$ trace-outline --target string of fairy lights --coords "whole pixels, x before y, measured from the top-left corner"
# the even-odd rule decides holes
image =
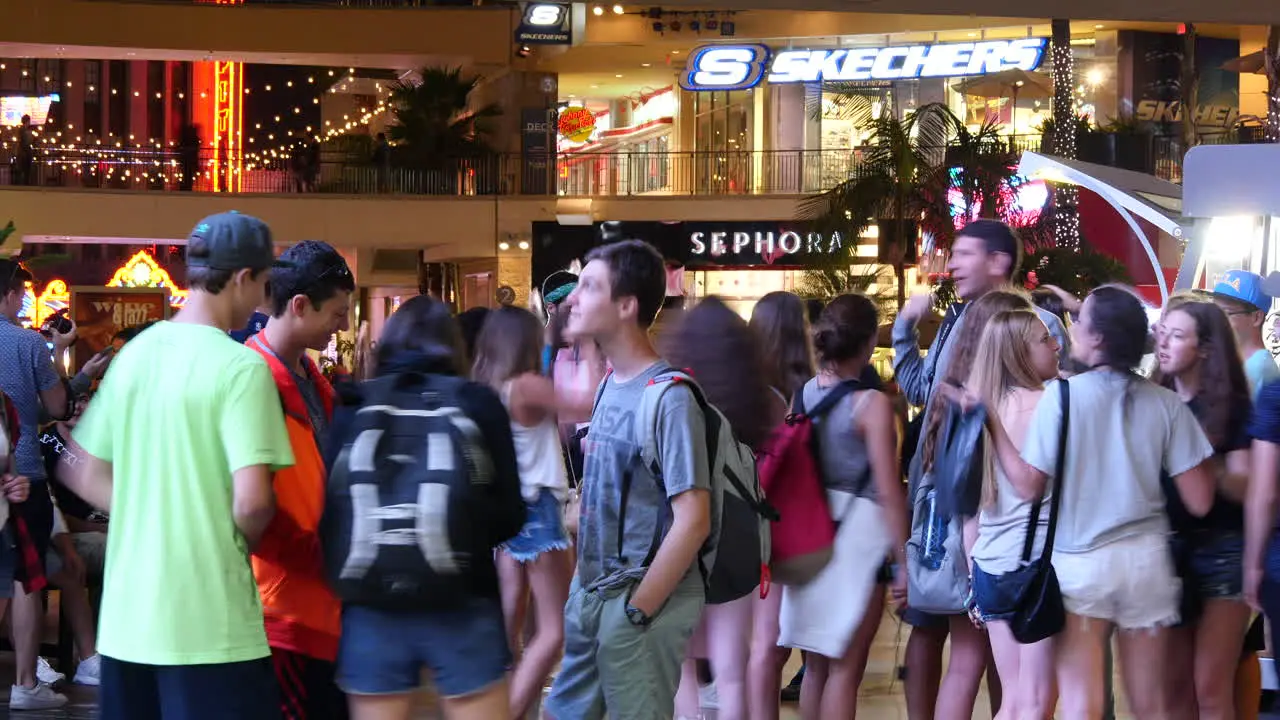
[[[1076,142],[1074,60],[1070,40],[1069,20],[1055,19],[1051,57],[1051,76],[1053,91],[1051,111],[1055,122],[1053,143],[1055,154],[1068,159],[1075,159],[1077,154]],[[1055,239],[1058,247],[1077,249],[1080,245],[1080,229],[1078,207],[1078,193],[1076,187],[1067,183],[1057,183],[1055,190]],[[1059,23],[1066,24],[1065,32],[1059,32]],[[1065,38],[1066,42],[1057,42]]]
[[[33,127],[33,137],[40,163],[79,176],[92,175],[103,181],[124,182],[179,182],[184,179],[178,141],[149,138],[144,142],[134,134],[123,136],[109,134],[104,137],[79,133],[73,123],[67,123],[63,129],[47,132]],[[292,128],[294,117],[302,114],[305,102],[292,106],[292,112],[284,112],[253,121],[253,131],[242,145],[241,158],[245,170],[274,168],[292,156],[291,147],[302,140],[322,144],[367,126],[390,110],[389,89],[383,82],[374,81],[375,101],[372,107],[358,107],[355,113],[344,113],[341,120],[324,120],[318,125],[307,125],[300,129]],[[261,83],[257,88],[244,88],[244,95],[264,94],[311,85],[321,87],[331,77],[330,85],[310,98],[310,105],[319,106],[326,94],[336,94],[357,80],[355,68],[330,68],[307,76],[305,80]],[[0,139],[0,150],[15,148],[19,140],[14,127]],[[210,165],[216,161],[206,156],[212,148],[207,139],[202,143],[200,165]],[[154,92],[154,99],[165,100],[166,92]],[[109,94],[113,96],[125,91],[111,87]],[[186,100],[186,92],[177,92],[177,99]],[[144,93],[133,89],[132,95],[139,99]],[[73,88],[73,80],[62,83],[65,88]],[[208,92],[199,92],[201,100],[207,98]],[[89,84],[90,93],[98,89]]]

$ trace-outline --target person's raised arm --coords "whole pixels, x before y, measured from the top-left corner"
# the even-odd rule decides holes
[[[896,380],[903,394],[912,405],[922,405],[928,400],[930,389],[930,376],[937,361],[937,352],[940,348],[942,335],[938,333],[926,356],[921,356],[917,326],[920,321],[929,310],[932,300],[930,295],[921,294],[912,296],[902,308],[892,328],[893,364]]]
[[[670,500],[673,515],[672,526],[658,549],[650,566],[628,602],[650,618],[657,614],[697,560],[698,555],[711,530],[710,466],[704,414],[689,389],[675,388],[666,393],[660,408],[656,431],[663,482]]]

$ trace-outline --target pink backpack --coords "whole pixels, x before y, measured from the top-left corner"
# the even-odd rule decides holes
[[[803,406],[803,391],[797,392],[785,422],[773,431],[757,455],[757,466],[761,487],[767,500],[781,516],[771,527],[772,555],[770,570],[771,580],[786,585],[804,585],[816,577],[831,559],[837,526],[831,514],[823,481],[817,434],[814,422],[832,410],[845,397],[862,387],[856,380],[848,380],[832,388],[823,399],[807,413]]]

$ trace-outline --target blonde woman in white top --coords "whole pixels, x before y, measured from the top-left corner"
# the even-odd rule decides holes
[[[550,381],[539,374],[544,329],[532,313],[516,307],[503,307],[489,313],[478,337],[472,379],[498,390],[509,412],[527,518],[521,533],[499,547],[497,561],[504,614],[514,657],[519,658],[511,677],[511,717],[523,717],[537,700],[563,649],[563,609],[568,596],[571,542],[562,518],[568,487],[554,403],[548,403]],[[534,631],[520,651],[520,638],[525,627],[525,610],[531,594],[534,613]]]
[[[1052,638],[1026,646],[1015,641],[1007,621],[1011,616],[1008,599],[1018,591],[1009,574],[1023,566],[1022,556],[1035,498],[1022,495],[994,462],[989,437],[986,446],[980,514],[965,525],[975,603],[987,628],[1004,695],[996,720],[1043,720],[1052,716],[1055,694]],[[1014,446],[1020,450],[1046,382],[1058,376],[1058,344],[1036,313],[1030,310],[1002,311],[991,318],[984,332],[965,388],[980,397],[989,410],[998,414]],[[1038,558],[1044,547],[1049,505],[1046,500],[1040,509],[1030,558]]]

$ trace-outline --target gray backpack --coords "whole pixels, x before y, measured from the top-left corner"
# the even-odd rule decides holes
[[[641,449],[641,460],[660,480],[662,465],[656,441],[658,412],[662,398],[669,389],[682,384],[690,389],[704,413],[710,464],[712,530],[699,555],[699,565],[706,588],[706,603],[723,604],[744,597],[768,580],[768,566],[771,558],[770,523],[779,519],[777,512],[765,499],[758,480],[754,454],[750,448],[737,440],[728,422],[720,411],[708,403],[701,389],[688,374],[669,368],[653,379],[643,393],[638,421],[644,437]],[[645,564],[658,550],[656,540]]]

